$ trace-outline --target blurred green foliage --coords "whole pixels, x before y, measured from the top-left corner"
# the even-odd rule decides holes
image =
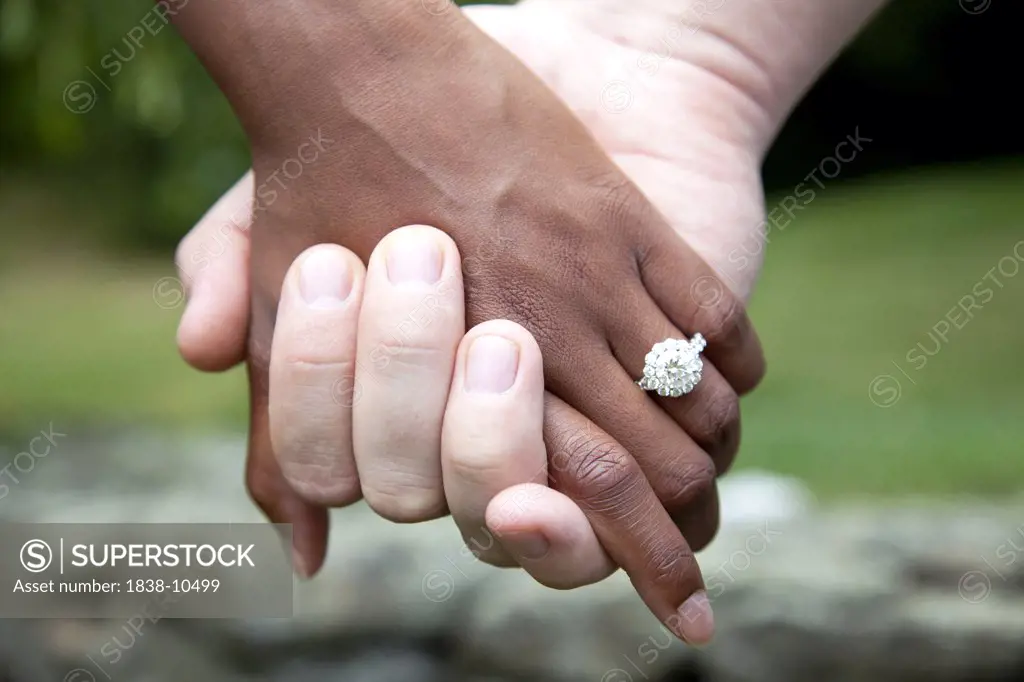
[[[91,204],[105,204],[109,214],[93,228],[106,241],[121,245],[169,248],[213,200],[248,166],[246,142],[227,104],[172,27],[164,24],[152,0],[0,0],[0,71],[3,113],[0,123],[0,169],[8,180],[35,174],[64,194],[85,195]],[[995,34],[1007,23],[998,18],[999,3],[982,16],[969,16],[955,0],[896,0],[832,74],[849,100],[823,103],[828,116],[811,107],[814,115],[797,117],[798,134],[783,135],[782,150],[768,168],[791,166],[801,176],[820,153],[820,144],[834,143],[835,131],[872,118],[869,112],[850,122],[851,106],[866,81],[875,87],[897,89],[910,97],[931,98],[984,76],[984,69],[961,78],[951,76],[943,40],[954,27],[966,32],[967,46],[1008,44]],[[916,160],[935,146],[933,138],[924,142],[924,153],[891,153],[898,163]],[[886,167],[886,157],[879,151],[867,162]],[[983,47],[974,49],[972,59],[987,59]],[[907,139],[906,132],[895,131],[891,140]],[[769,182],[786,174],[769,172]],[[936,111],[950,110],[932,101]],[[986,129],[998,128],[989,117]]]
[[[56,183],[67,183],[70,192],[83,187],[119,198],[121,219],[110,225],[111,233],[141,244],[163,244],[176,241],[201,209],[217,197],[231,177],[239,175],[248,164],[245,140],[228,105],[171,27],[163,24],[150,0],[105,0],[101,2],[58,2],[54,0],[3,0],[0,16],[0,73],[4,86],[5,108],[0,140],[5,175],[43,171]]]

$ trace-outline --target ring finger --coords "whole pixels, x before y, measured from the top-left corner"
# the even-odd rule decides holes
[[[740,427],[739,397],[712,362],[705,357],[702,360],[702,378],[689,393],[678,397],[661,396],[652,390],[646,394],[661,406],[674,420],[715,463],[718,475],[724,474],[732,462],[739,447]],[[621,329],[609,336],[613,352],[631,378],[641,377],[645,368],[646,358],[654,344],[670,338],[690,339],[668,320],[653,301],[641,294],[636,297],[635,306],[639,313],[637,321],[628,329]]]

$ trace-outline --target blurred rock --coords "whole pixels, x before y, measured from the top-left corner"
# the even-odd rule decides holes
[[[808,514],[813,504],[813,496],[807,487],[797,479],[759,470],[741,470],[732,473],[723,479],[720,486],[721,522],[726,524],[755,522],[765,520],[789,520]]]
[[[731,511],[717,540],[699,556],[720,632],[714,644],[700,652],[673,641],[647,611],[623,574],[588,588],[563,593],[540,587],[521,571],[492,569],[474,560],[449,520],[411,526],[388,524],[360,505],[333,515],[329,561],[320,577],[298,585],[295,620],[159,621],[116,664],[120,679],[237,682],[393,682],[614,682],[719,680],[726,682],[899,682],[1010,679],[1024,667],[1024,506],[930,505],[813,510],[810,496],[797,482],[758,472],[731,476],[723,482],[722,500]],[[57,522],[252,522],[260,518],[241,487],[243,440],[174,442],[134,437],[72,444],[44,462],[0,503],[0,519]],[[11,682],[59,679],[78,666],[103,680],[97,665],[99,646],[119,631],[120,623],[51,621],[3,624],[1,656]],[[94,682],[85,676],[65,682]]]
[[[446,667],[434,657],[427,653],[414,650],[381,648],[356,654],[343,664],[336,661],[319,662],[297,661],[287,663],[276,670],[271,679],[275,682],[447,682],[450,678],[446,673]]]

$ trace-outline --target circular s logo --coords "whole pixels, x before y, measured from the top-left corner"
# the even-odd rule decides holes
[[[331,392],[334,402],[342,407],[349,408],[353,407],[358,403],[361,398],[363,391],[361,382],[354,376],[346,376],[333,383]]]
[[[601,94],[600,100],[601,104],[605,111],[612,114],[619,114],[624,112],[632,106],[633,102],[633,95],[632,91],[627,83],[622,81],[612,81],[606,85]]]
[[[690,290],[691,298],[698,307],[703,308],[714,308],[718,306],[725,297],[726,292],[722,283],[715,276],[705,275],[695,280],[691,286]]]
[[[153,291],[153,299],[160,308],[167,310],[177,307],[186,299],[185,287],[182,281],[176,277],[163,277],[154,284]]]
[[[992,3],[992,0],[960,0],[959,4],[964,12],[973,15],[978,15],[988,10]]]
[[[22,547],[20,553],[20,560],[24,568],[31,573],[39,573],[46,570],[52,564],[53,554],[51,548],[46,542],[38,539],[34,539],[25,543]]]
[[[448,572],[438,569],[436,569],[425,575],[422,581],[422,592],[429,601],[436,603],[441,603],[446,601],[451,598],[455,591],[455,582],[452,576]]]
[[[95,87],[86,81],[82,80],[77,80],[68,84],[64,90],[62,96],[65,107],[71,112],[75,114],[84,114],[89,112],[94,106],[97,100],[97,93]]]
[[[421,5],[426,12],[434,16],[439,16],[445,13],[454,7],[452,0],[420,0]]]
[[[985,572],[978,570],[973,570],[964,574],[960,579],[958,585],[958,591],[962,599],[967,602],[972,604],[976,604],[985,600],[992,590],[991,580]]]
[[[893,406],[901,398],[902,388],[900,382],[891,375],[879,375],[872,380],[869,384],[869,397],[873,404],[879,407],[886,408]]]

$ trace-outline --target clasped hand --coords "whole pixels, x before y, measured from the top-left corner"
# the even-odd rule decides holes
[[[722,283],[724,239],[699,234],[700,254],[684,240],[709,177],[726,177],[743,198],[719,210],[720,234],[734,238],[756,230],[761,202],[754,156],[699,126],[714,117],[694,116],[694,149],[718,149],[701,160],[639,150],[635,144],[660,114],[647,109],[615,129],[581,103],[577,117],[519,61],[461,18],[452,17],[441,60],[450,59],[459,66],[429,65],[446,76],[445,86],[408,75],[422,73],[425,48],[392,54],[377,82],[403,77],[402,89],[347,88],[330,95],[345,76],[330,67],[303,75],[315,97],[286,99],[273,120],[263,111],[246,116],[258,185],[292,148],[289,134],[311,120],[346,147],[344,154],[326,157],[248,224],[209,267],[197,268],[197,256],[231,216],[246,215],[254,180],[247,176],[184,242],[177,258],[192,297],[178,336],[184,355],[197,366],[215,370],[248,359],[252,389],[252,421],[247,482],[254,499],[274,522],[293,524],[296,564],[305,574],[317,571],[326,548],[328,507],[343,506],[362,496],[374,510],[391,520],[413,522],[452,513],[470,548],[495,565],[520,564],[546,585],[569,587],[593,582],[622,566],[653,613],[689,642],[707,641],[713,627],[694,550],[709,542],[717,527],[716,476],[728,469],[739,442],[738,395],[754,387],[765,371],[760,347],[735,289],[747,292],[750,281]],[[708,338],[704,378],[693,393],[678,399],[648,395],[635,385],[654,342],[698,333]],[[530,65],[552,85],[566,82],[546,61]],[[708,282],[717,294],[711,302],[694,295],[694,282]],[[697,71],[683,79],[696,91],[710,83]],[[474,352],[486,353],[485,371],[475,372]],[[538,2],[507,12],[540,12]],[[599,39],[577,27],[583,43]],[[736,278],[752,281],[756,267]],[[573,106],[574,91],[559,93]],[[713,269],[702,256],[719,256]]]

